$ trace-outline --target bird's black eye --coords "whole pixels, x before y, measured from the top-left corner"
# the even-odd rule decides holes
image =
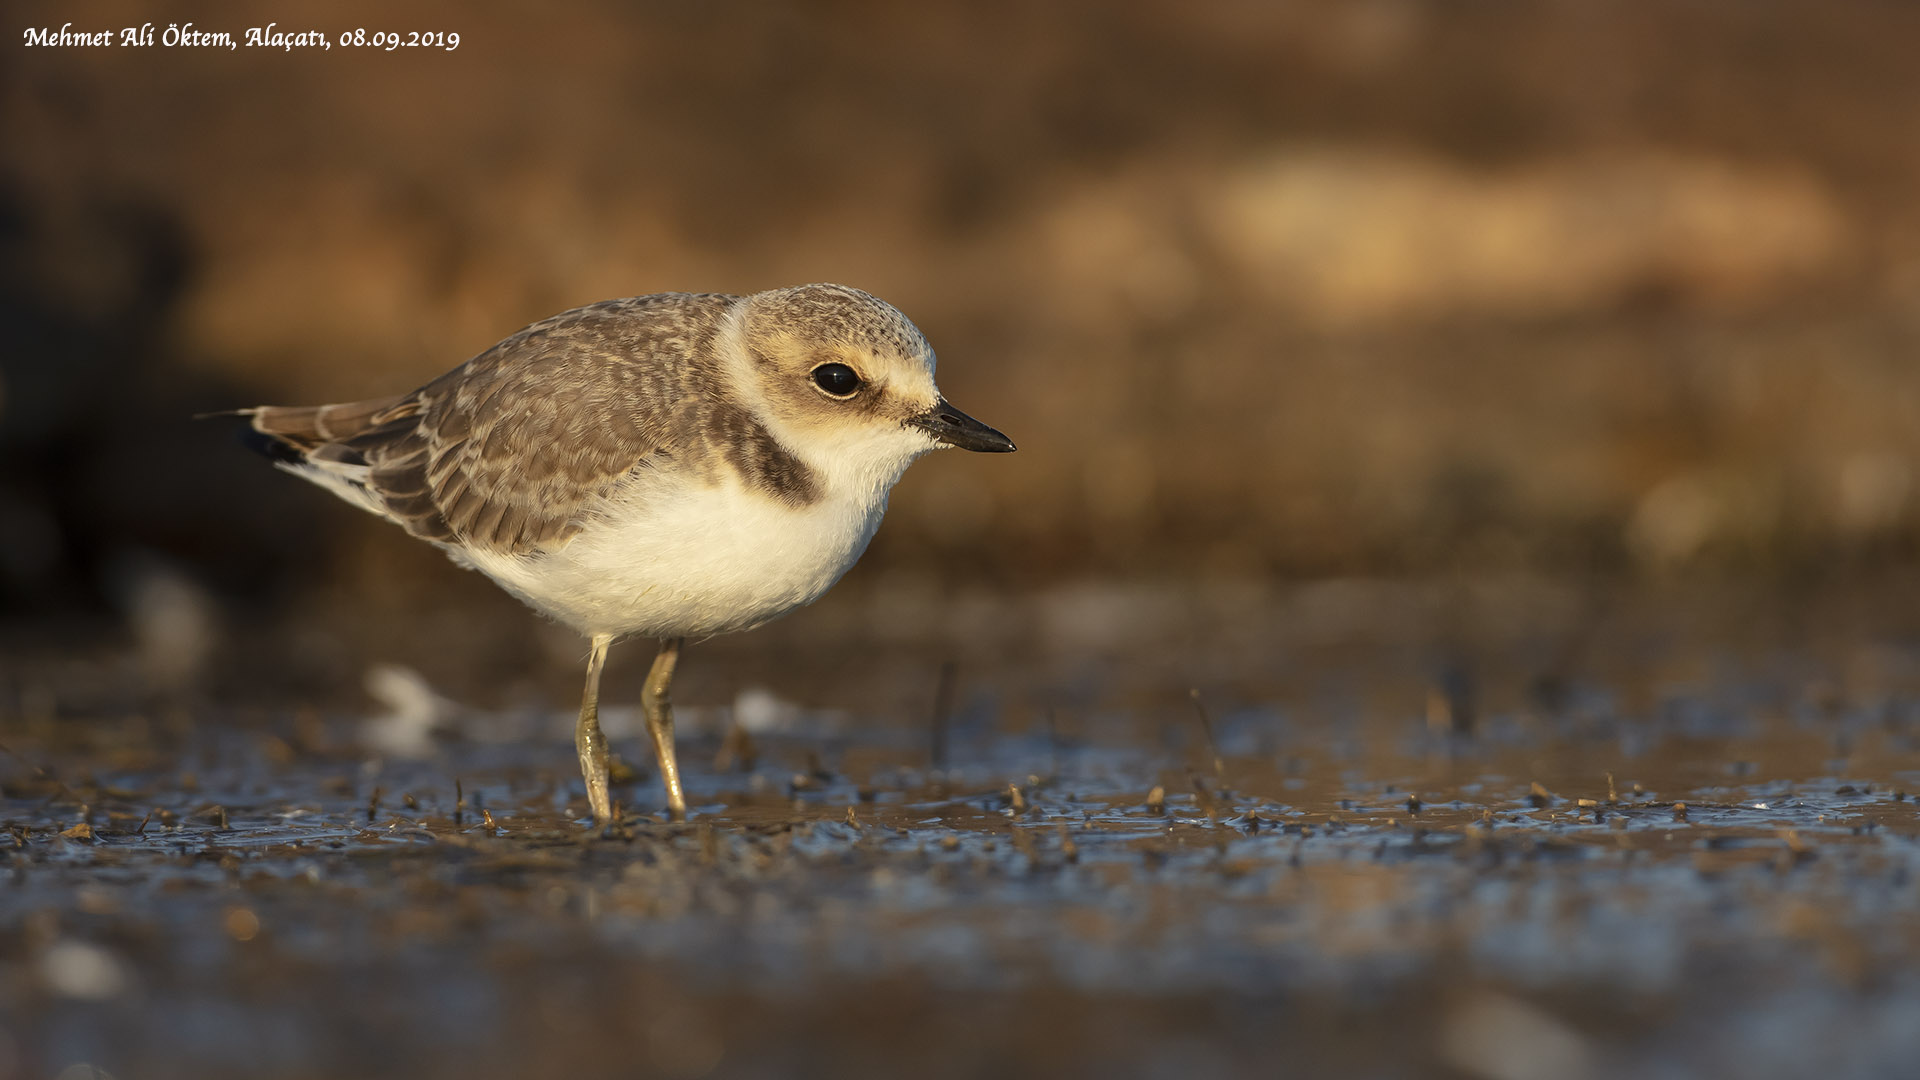
[[[827,363],[812,370],[812,379],[819,388],[830,395],[839,398],[849,397],[859,390],[862,383],[857,373],[847,365],[839,363]]]

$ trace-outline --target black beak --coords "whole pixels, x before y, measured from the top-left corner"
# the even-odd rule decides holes
[[[925,430],[939,441],[970,451],[1001,453],[1014,451],[1017,447],[1005,435],[958,410],[941,397],[930,411],[906,420],[906,424]]]

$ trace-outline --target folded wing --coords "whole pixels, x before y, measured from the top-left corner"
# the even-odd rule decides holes
[[[711,362],[711,343],[732,296],[666,294],[592,305],[534,324],[412,393],[358,403],[307,407],[263,407],[246,411],[255,430],[271,440],[285,466],[428,540],[502,553],[525,554],[566,542],[597,507],[653,455],[674,453],[702,408],[693,367]]]

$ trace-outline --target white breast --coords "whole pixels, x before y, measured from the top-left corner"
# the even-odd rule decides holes
[[[709,486],[664,478],[631,491],[558,550],[531,557],[454,553],[533,607],[585,634],[697,637],[752,628],[817,599],[856,562],[877,529],[886,505],[885,487],[863,499],[830,496],[800,510],[735,482]]]

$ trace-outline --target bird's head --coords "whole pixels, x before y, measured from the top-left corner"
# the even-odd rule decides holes
[[[745,298],[736,316],[738,375],[747,379],[759,410],[782,443],[811,463],[831,470],[869,464],[895,478],[913,459],[930,450],[952,447],[984,452],[1010,452],[1016,448],[1006,436],[951,406],[934,382],[935,354],[920,331],[896,308],[860,290],[838,285],[816,284],[764,292]]]

